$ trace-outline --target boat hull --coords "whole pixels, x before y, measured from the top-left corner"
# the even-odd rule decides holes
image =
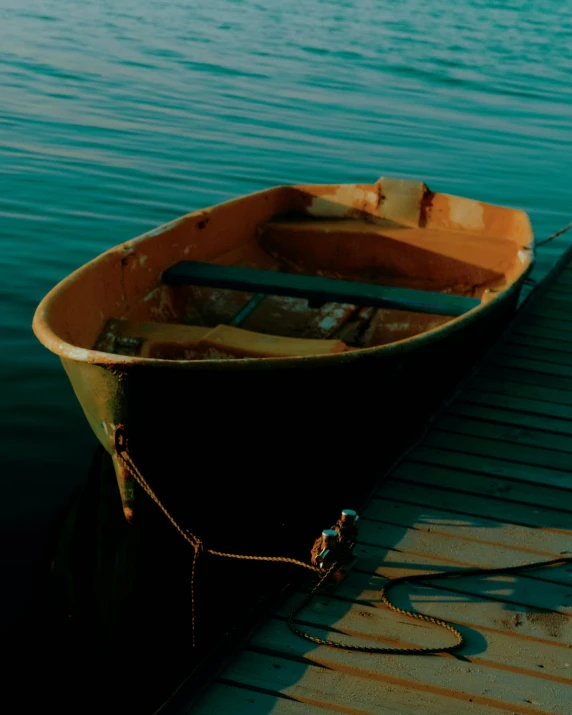
[[[125,427],[133,457],[160,498],[200,530],[224,523],[245,534],[244,511],[252,510],[252,495],[268,494],[268,507],[254,521],[271,526],[301,523],[302,512],[326,514],[355,502],[415,436],[448,389],[494,340],[514,311],[520,288],[532,264],[532,232],[528,217],[523,212],[430,191],[423,183],[383,178],[374,184],[277,187],[192,213],[102,254],[66,278],[45,297],[35,313],[34,330],[44,345],[59,355],[94,434],[114,460],[126,519],[136,519],[137,501],[145,498],[117,460],[114,437],[118,425]],[[326,270],[329,276],[403,287],[414,278],[415,291],[437,290],[478,297],[481,303],[457,318],[438,317],[396,310],[384,324],[389,331],[381,340],[335,354],[234,359],[149,358],[96,347],[110,319],[191,325],[189,294],[165,283],[161,277],[173,266],[185,260],[277,270],[276,254],[317,275]],[[305,239],[294,224],[272,223],[279,215],[304,216]],[[273,333],[273,308],[263,333]],[[218,506],[204,510],[211,493]],[[401,320],[417,329],[403,332]],[[227,322],[218,313],[214,324]]]
[[[415,349],[355,352],[352,360],[330,367],[311,361],[300,361],[293,367],[270,366],[264,361],[236,364],[234,370],[210,368],[184,371],[166,362],[150,369],[140,365],[100,365],[63,358],[63,363],[77,397],[96,436],[114,459],[126,518],[136,518],[138,500],[148,500],[117,463],[113,440],[113,426],[125,425],[132,455],[156,493],[177,515],[218,548],[228,549],[228,533],[239,534],[245,548],[251,548],[252,532],[277,527],[284,535],[297,524],[313,524],[319,529],[337,510],[359,502],[407,445],[417,437],[431,414],[466,372],[496,339],[514,314],[521,285],[520,281],[496,300],[450,328],[433,332]],[[244,527],[245,515],[256,511],[253,530]],[[267,505],[263,514],[253,505],[262,499]]]

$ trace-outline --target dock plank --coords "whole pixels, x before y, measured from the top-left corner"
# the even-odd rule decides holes
[[[478,543],[471,548],[469,544],[460,540],[456,542],[443,536],[429,540],[424,534],[421,539],[416,539],[414,534],[404,535],[403,529],[386,525],[385,530],[369,542],[361,541],[356,548],[356,554],[359,559],[359,570],[375,573],[390,578],[400,578],[407,575],[446,572],[461,569],[472,569],[501,568],[541,561],[546,557],[501,548],[491,549],[490,545]],[[549,597],[551,603],[564,604],[558,609],[563,613],[570,609],[572,571],[570,563],[559,567],[546,567],[528,570],[518,577],[526,584],[530,581],[542,581],[548,584],[546,593],[539,596],[527,588],[519,591],[519,601],[504,595],[498,599],[542,609],[544,604],[537,599],[543,597]],[[385,540],[397,534],[401,540],[397,546],[384,545]],[[454,587],[461,591],[464,587],[460,580]]]
[[[555,329],[555,326],[547,325],[547,321],[533,321],[531,320],[515,328],[511,336],[522,336],[534,338],[538,338],[545,340],[551,344],[571,345],[572,341],[572,330]]]
[[[510,365],[502,365],[494,364],[490,358],[488,363],[483,363],[478,375],[488,377],[531,385],[543,386],[572,392],[572,379],[560,376],[540,373],[526,369],[526,367]]]
[[[443,563],[443,570],[462,568],[502,568],[557,558],[558,554],[531,549],[484,542],[480,540],[459,537],[446,531],[436,532],[403,528],[392,524],[375,522],[368,523],[364,520],[357,549],[362,569],[371,570],[373,565],[382,562],[385,569],[392,569],[391,578],[404,576],[403,563],[408,563],[407,573],[411,572],[410,563],[416,563],[417,573],[425,572],[427,567],[438,570],[438,564]],[[521,577],[524,581],[534,577],[551,583],[551,599],[556,605],[552,610],[572,614],[572,564],[566,567],[548,568],[531,571]],[[544,602],[527,600],[525,604],[542,608]],[[546,595],[533,593],[530,597],[543,599]],[[406,553],[409,560],[404,561]]]
[[[562,551],[563,533],[572,539],[572,531],[553,531],[540,528],[535,529],[492,517],[487,509],[482,516],[470,515],[462,515],[444,507],[398,501],[395,497],[391,500],[372,500],[363,512],[364,521],[360,526],[360,533],[366,541],[371,526],[379,522],[402,526],[429,534],[433,537],[443,534],[454,538],[474,541],[521,550],[549,558],[557,558]]]
[[[555,487],[568,491],[570,490],[571,474],[528,464],[512,462],[485,456],[454,451],[423,445],[414,451],[412,458],[418,461],[492,475],[515,480]],[[563,493],[562,500],[567,498]]]
[[[559,340],[567,342],[572,339],[572,325],[564,322],[555,317],[545,317],[529,315],[526,321],[520,322],[511,329],[512,334],[529,334],[535,331],[542,331],[542,337],[552,340]]]
[[[563,499],[562,490],[536,484],[532,490],[526,482],[511,481],[484,473],[474,473],[470,471],[419,462],[409,459],[397,467],[392,473],[395,479],[416,484],[430,485],[436,487],[444,494],[446,490],[456,492],[461,496],[465,494],[481,496],[491,505],[501,503],[509,510],[514,503],[520,504],[530,510],[531,515],[535,515],[535,510],[529,507],[544,507],[552,516],[548,523],[552,524],[554,519],[565,528],[569,528],[572,518],[572,499]]]
[[[462,416],[502,424],[541,430],[556,435],[560,434],[566,437],[570,437],[572,430],[569,421],[563,418],[547,416],[541,413],[524,412],[513,410],[507,405],[496,400],[488,401],[486,395],[481,395],[480,399],[477,394],[466,391],[455,403],[451,405],[448,414]],[[537,408],[542,411],[542,404]]]
[[[501,442],[511,445],[516,445],[570,454],[572,453],[572,441],[569,436],[557,434],[548,431],[504,424],[500,422],[487,421],[468,418],[461,419],[454,415],[447,415],[436,422],[435,427],[441,432],[478,437],[492,441],[494,450],[494,443]]]
[[[246,689],[242,683],[238,686],[219,682],[209,689],[198,704],[193,704],[181,711],[181,715],[270,715],[323,715],[328,712],[335,712],[342,713],[347,711],[334,709],[325,706],[321,707],[286,696],[276,689],[282,687],[282,681],[266,682],[266,690],[274,690],[275,695],[262,691],[263,687],[258,685],[259,690]],[[250,667],[258,667],[261,656],[257,655]]]
[[[447,657],[425,657],[421,668],[409,658],[394,656],[378,656],[366,653],[350,652],[333,648],[317,647],[291,633],[281,621],[273,619],[262,627],[253,637],[251,645],[267,653],[298,660],[302,659],[344,675],[350,674],[369,681],[365,693],[354,692],[354,705],[368,705],[366,712],[379,713],[381,701],[388,709],[392,701],[387,702],[394,684],[410,689],[409,704],[412,713],[426,712],[418,698],[420,691],[441,696],[440,713],[459,712],[460,703],[473,703],[524,714],[551,713],[555,715],[569,715],[570,685],[559,682],[534,678],[525,673],[499,669],[492,666]],[[241,671],[248,677],[252,677],[252,667]],[[345,676],[340,690],[344,692],[348,680]],[[337,694],[333,687],[329,692]]]
[[[537,308],[543,310],[547,308],[559,313],[561,312],[567,315],[570,314],[570,310],[572,307],[572,302],[566,292],[553,290],[537,304]]]
[[[568,357],[572,354],[572,342],[551,338],[542,337],[537,335],[532,336],[518,333],[514,333],[507,338],[506,343],[512,346],[518,346],[521,351],[523,347],[534,349],[539,349],[557,353],[562,353]]]
[[[323,703],[328,710],[353,715],[380,715],[383,711],[403,715],[456,715],[460,712],[478,715],[502,715],[503,710],[489,704],[480,699],[471,702],[470,696],[458,691],[451,696],[443,696],[443,689],[438,686],[431,688],[411,688],[406,672],[383,680],[369,678],[369,672],[362,668],[345,667],[339,659],[325,663],[310,657],[305,658],[306,663],[300,663],[296,658],[304,658],[306,652],[304,642],[294,636],[286,635],[285,654],[275,652],[285,626],[273,620],[265,629],[265,633],[255,640],[263,644],[264,653],[245,651],[229,668],[225,677],[246,687],[287,696],[305,705],[313,705],[317,702]],[[512,715],[514,708],[509,704],[504,710]],[[207,714],[198,707],[193,713]],[[537,714],[534,710],[521,712]],[[274,714],[273,708],[267,712]]]
[[[507,340],[498,348],[498,355],[513,356],[519,358],[525,356],[527,360],[532,360],[537,361],[543,364],[557,365],[570,368],[572,365],[572,355],[567,351],[555,349],[554,347],[546,348],[539,345],[532,347],[528,345],[523,345],[511,340]]]
[[[507,377],[489,377],[477,375],[471,382],[471,389],[481,392],[496,395],[502,395],[557,404],[568,405],[572,404],[572,390],[563,389],[562,386],[556,387],[552,387],[540,385],[533,379],[529,384],[516,380],[511,380]]]
[[[498,460],[508,461],[512,464],[525,464],[555,471],[556,475],[547,474],[550,484],[572,488],[572,460],[567,453],[523,444],[519,445],[519,449],[515,450],[512,444],[502,441],[456,433],[447,432],[434,428],[423,443],[427,446],[456,451],[468,455],[492,457]],[[569,479],[565,478],[568,473]],[[547,483],[545,478],[543,483]]]
[[[498,394],[486,393],[479,390],[467,388],[460,397],[459,402],[464,402],[509,410],[513,412],[528,413],[535,416],[536,424],[541,425],[549,431],[559,432],[565,434],[572,434],[572,405],[555,403]],[[553,418],[548,421],[544,418]]]
[[[506,355],[498,352],[488,357],[488,361],[492,364],[504,367],[510,367],[548,375],[552,375],[564,378],[568,380],[572,378],[572,369],[570,366],[551,363],[546,363],[541,359],[527,358],[526,351],[522,351],[522,356]]]
[[[572,326],[572,312],[558,306],[553,302],[549,303],[545,302],[535,308],[532,312],[533,315],[538,317],[556,319],[569,325]]]
[[[449,488],[445,489],[435,484],[428,483],[422,476],[418,479],[404,479],[396,476],[386,481],[386,490],[381,490],[374,496],[374,500],[391,501],[395,500],[410,504],[414,504],[453,512],[457,515],[465,515],[480,518],[484,515],[489,519],[505,523],[516,524],[534,529],[544,529],[569,534],[572,521],[572,514],[544,508],[533,502],[534,508],[529,505],[503,499],[492,499],[488,496],[483,496],[479,485],[471,495]],[[413,490],[411,484],[415,485]]]

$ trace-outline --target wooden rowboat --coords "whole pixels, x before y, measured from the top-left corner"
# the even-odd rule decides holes
[[[532,260],[533,233],[526,213],[431,191],[421,182],[384,178],[372,184],[277,187],[197,211],[107,251],[67,277],[46,296],[35,313],[33,328],[41,343],[59,355],[95,436],[113,457],[127,519],[132,519],[136,505],[133,486],[113,453],[115,426],[124,424],[132,436],[136,456],[163,497],[202,514],[205,500],[192,498],[199,494],[225,495],[216,512],[230,528],[244,517],[239,507],[255,489],[270,493],[275,522],[287,526],[335,496],[336,508],[353,502],[351,473],[358,460],[379,470],[393,454],[395,437],[425,418],[426,407],[442,389],[444,381],[477,358],[509,321]]]

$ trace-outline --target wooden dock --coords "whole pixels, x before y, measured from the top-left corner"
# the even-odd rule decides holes
[[[298,623],[313,635],[356,644],[397,647],[453,644],[453,635],[433,625],[396,614],[380,603],[378,592],[387,579],[409,574],[479,567],[504,567],[572,555],[572,268],[567,257],[528,301],[509,331],[437,419],[427,434],[382,484],[361,515],[357,565],[334,593],[316,596],[298,617]],[[203,694],[180,711],[197,715],[317,715],[321,713],[446,715],[460,713],[534,715],[547,714],[569,715],[572,711],[572,563],[518,574],[459,578],[449,581],[399,587],[391,596],[396,605],[457,623],[467,643],[457,654],[413,656],[365,654],[316,645],[290,632],[285,617],[306,593],[298,591],[254,632],[246,644]]]

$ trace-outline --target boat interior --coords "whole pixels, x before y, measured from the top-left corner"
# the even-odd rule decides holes
[[[531,240],[530,226],[524,213],[432,192],[422,183],[385,179],[370,185],[284,187],[234,200],[188,216],[103,255],[121,256],[121,279],[124,295],[102,311],[106,317],[93,339],[82,347],[116,355],[165,360],[199,360],[326,355],[387,345],[437,329],[486,303],[521,277],[530,261],[526,252]]]

